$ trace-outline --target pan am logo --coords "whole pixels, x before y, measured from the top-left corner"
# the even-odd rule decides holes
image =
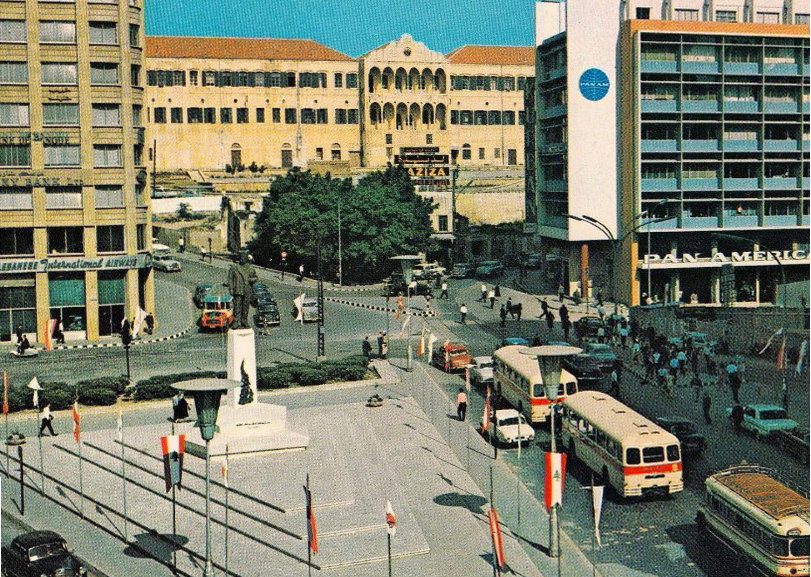
[[[590,68],[583,72],[579,80],[579,88],[582,95],[589,101],[598,101],[605,97],[609,89],[610,83],[608,77],[602,70],[595,68]]]

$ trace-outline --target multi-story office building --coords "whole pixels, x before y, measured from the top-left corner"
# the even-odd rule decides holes
[[[730,0],[722,5],[704,0],[603,2],[566,1],[536,3],[537,66],[536,99],[536,183],[534,203],[538,210],[535,231],[561,264],[558,272],[570,291],[590,278],[608,294],[614,286],[619,300],[638,305],[646,293],[659,300],[701,304],[726,302],[751,303],[775,302],[782,274],[788,282],[808,279],[809,193],[809,74],[808,3],[774,0]]]
[[[150,258],[151,228],[143,153],[143,21],[141,0],[86,0],[51,2],[1,0],[0,13],[0,341],[10,341],[20,329],[32,340],[44,341],[53,320],[61,319],[66,339],[92,339],[117,332],[125,315],[132,318],[138,308],[154,311]]]
[[[533,72],[533,47],[485,46],[463,46],[445,54],[431,50],[407,34],[355,58],[310,40],[218,38],[146,37],[148,122],[157,151],[156,170],[193,169],[219,169],[237,164],[273,167],[305,166],[312,161],[346,160],[353,166],[382,167],[405,149],[429,148],[469,166],[506,166],[523,164],[523,87]]]

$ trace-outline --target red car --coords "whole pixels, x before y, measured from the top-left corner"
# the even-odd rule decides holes
[[[472,357],[469,353],[466,345],[462,343],[453,343],[447,342],[440,347],[434,349],[431,361],[433,365],[446,372],[463,371],[465,367],[472,362]]]

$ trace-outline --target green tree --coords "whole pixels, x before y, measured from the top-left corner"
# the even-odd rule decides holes
[[[399,254],[410,254],[428,250],[431,235],[430,215],[434,207],[431,201],[418,196],[405,170],[400,167],[389,167],[385,171],[372,173],[353,186],[349,179],[336,179],[294,169],[273,181],[255,225],[255,235],[250,244],[251,251],[260,264],[272,264],[278,261],[281,250],[288,251],[288,260],[294,268],[303,263],[307,271],[314,272],[317,268],[316,254],[320,243],[322,266],[325,278],[335,278],[337,274],[338,222],[337,214],[339,201],[341,206],[343,275],[345,280],[364,282],[379,280],[388,274],[392,267],[389,258]]]
[[[176,216],[178,220],[190,220],[194,218],[194,214],[191,210],[189,203],[180,203],[176,210]]]

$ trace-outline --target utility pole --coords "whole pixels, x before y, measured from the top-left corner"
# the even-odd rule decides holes
[[[325,356],[324,312],[324,292],[321,257],[321,240],[319,235],[317,245],[317,264],[318,286],[318,314],[317,329],[318,333],[317,338],[317,361],[320,362]]]

